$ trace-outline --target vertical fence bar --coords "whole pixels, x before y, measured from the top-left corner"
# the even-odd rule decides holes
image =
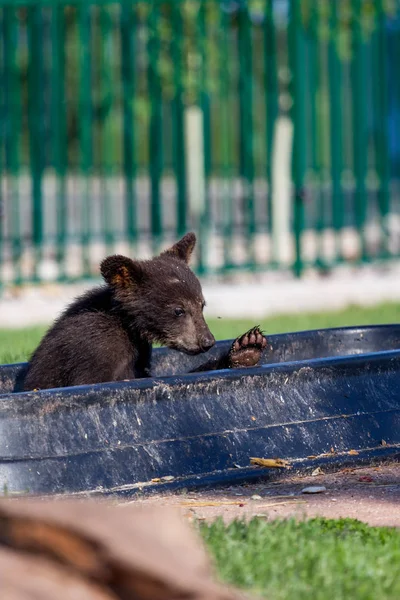
[[[160,70],[160,25],[161,13],[159,0],[152,0],[148,20],[148,47],[147,47],[149,63],[148,68],[148,87],[150,106],[149,147],[151,198],[151,230],[154,249],[156,252],[161,241],[162,229],[162,219],[161,192],[160,188],[163,169],[163,143],[162,128],[163,122],[161,77]]]
[[[251,25],[248,4],[243,2],[238,9],[238,50],[239,72],[239,95],[240,117],[240,175],[245,184],[244,199],[244,213],[245,233],[249,243],[256,230],[255,223],[254,188],[254,163],[253,114],[253,88],[252,39]]]
[[[9,105],[11,118],[10,123],[11,128],[9,141],[10,163],[10,170],[12,185],[11,189],[12,199],[12,255],[14,274],[14,282],[18,285],[23,279],[21,267],[22,247],[21,214],[21,204],[19,178],[20,172],[20,160],[21,156],[20,147],[22,126],[22,96],[21,81],[19,77],[20,69],[20,65],[18,53],[18,24],[16,11],[8,7],[9,15],[8,13],[10,32],[10,45],[9,49],[10,57],[10,79],[9,83],[10,99]]]
[[[4,226],[3,221],[4,217],[5,201],[3,190],[6,184],[5,175],[6,177],[5,155],[6,133],[6,79],[5,66],[6,38],[5,13],[5,9],[3,6],[0,10],[0,171],[3,175],[4,179],[0,178],[0,270],[4,261],[3,252],[3,238]],[[3,278],[0,276],[0,291],[3,286]]]
[[[220,10],[220,23],[221,39],[219,57],[219,91],[221,140],[221,174],[223,181],[223,193],[222,230],[224,249],[224,268],[231,268],[232,260],[231,256],[234,219],[233,209],[232,170],[231,149],[233,145],[232,132],[232,112],[230,98],[230,87],[231,65],[230,59],[231,51],[229,22],[225,10]]]
[[[303,74],[305,62],[305,44],[300,2],[296,0],[291,0],[290,5],[289,36],[289,45],[290,61],[292,72],[292,115],[294,127],[292,174],[294,189],[294,225],[295,247],[295,258],[293,269],[296,276],[300,277],[303,270],[302,247],[301,240],[304,227],[305,211],[305,200],[304,179],[306,168],[307,147],[306,143],[305,94],[305,83]]]
[[[93,155],[92,142],[92,54],[91,47],[92,39],[91,6],[79,5],[78,9],[79,27],[79,44],[80,70],[79,93],[79,118],[80,168],[80,178],[82,178],[81,223],[81,238],[83,265],[83,275],[87,277],[90,273],[89,247],[90,241],[90,214],[89,179],[92,174]]]
[[[376,8],[377,12],[377,29],[376,33],[377,43],[375,47],[374,57],[374,80],[373,87],[375,111],[376,115],[375,136],[376,166],[379,179],[378,199],[378,203],[381,220],[382,244],[382,253],[384,257],[389,257],[389,239],[388,222],[390,207],[390,160],[389,151],[388,120],[389,111],[388,108],[388,77],[387,58],[386,19],[383,4],[383,0],[378,0]]]
[[[199,256],[198,271],[201,273],[206,273],[209,267],[207,258],[209,234],[212,227],[211,222],[211,211],[210,180],[212,160],[211,127],[211,116],[209,92],[208,77],[209,62],[208,58],[207,45],[208,28],[207,23],[207,3],[203,2],[199,6],[198,33],[197,43],[201,52],[201,71],[199,79],[199,96],[203,117],[204,162],[205,195],[204,206],[199,225],[200,231]]]
[[[182,15],[183,5],[179,2],[174,2],[172,6],[172,28],[173,32],[172,51],[172,55],[174,71],[173,128],[173,161],[177,185],[177,225],[176,230],[178,237],[185,233],[187,225],[187,193],[186,170],[185,147],[184,114],[184,102],[183,97],[184,91],[182,78],[183,76],[182,68],[183,50],[183,19]]]
[[[310,34],[308,42],[309,58],[309,82],[310,112],[311,162],[313,173],[313,194],[315,201],[315,228],[318,238],[318,247],[317,251],[316,264],[320,267],[324,267],[323,248],[323,234],[327,224],[325,220],[325,200],[322,188],[322,156],[323,148],[321,142],[321,102],[322,98],[321,87],[320,64],[322,49],[322,42],[319,37],[320,15],[319,13],[320,7],[319,3],[313,3],[311,7],[310,24]],[[336,0],[332,3],[336,5]]]
[[[354,203],[355,213],[355,221],[361,245],[361,259],[366,261],[367,253],[364,229],[367,211],[368,198],[366,187],[366,179],[368,164],[367,100],[366,95],[367,86],[366,65],[366,43],[364,38],[362,12],[363,14],[363,0],[354,0],[353,4],[352,23],[353,54],[352,63],[352,91],[353,125],[353,158],[356,183]]]
[[[344,211],[343,194],[342,186],[341,182],[343,161],[342,157],[343,147],[342,122],[342,70],[341,63],[338,53],[338,1],[331,2],[330,23],[330,35],[328,53],[328,64],[330,115],[330,155],[331,189],[332,215],[333,226],[335,233],[336,256],[340,261],[342,258],[342,253],[340,237],[340,232],[343,226]]]
[[[125,191],[126,235],[130,244],[137,242],[137,201],[135,185],[136,173],[135,138],[135,132],[133,120],[135,97],[135,46],[137,26],[136,9],[129,1],[124,1],[121,7],[120,17],[121,39],[121,70],[123,97],[122,101],[123,137],[123,167]]]
[[[59,279],[66,279],[65,266],[67,247],[67,203],[66,186],[67,162],[67,147],[66,104],[65,73],[65,55],[66,39],[64,7],[58,5],[53,8],[51,24],[52,56],[52,86],[51,109],[53,153],[54,168],[57,178],[57,238],[56,242],[57,246],[56,253],[59,271]]]
[[[112,129],[112,123],[113,113],[112,108],[113,104],[112,57],[114,51],[113,42],[113,25],[112,16],[108,7],[101,6],[99,12],[99,21],[101,42],[100,93],[99,117],[101,124],[101,159],[100,172],[97,176],[101,176],[101,181],[103,236],[106,246],[106,252],[111,254],[114,242],[114,233],[115,229],[114,214],[111,204],[110,187],[110,183],[113,173],[113,161],[115,156],[114,145],[114,137]]]
[[[272,191],[271,187],[272,177],[272,155],[273,149],[274,129],[279,112],[279,93],[278,78],[276,28],[274,20],[274,0],[265,0],[264,41],[264,53],[265,57],[264,70],[264,80],[266,100],[266,172],[268,189],[267,202],[268,228],[269,232],[272,233]]]
[[[21,104],[21,85],[19,75],[18,48],[18,27],[16,11],[10,7],[3,7],[3,32],[4,88],[4,128],[5,132],[4,143],[4,153],[5,165],[8,171],[8,190],[11,197],[10,209],[11,213],[10,226],[11,257],[13,265],[13,279],[16,284],[22,283],[21,262],[22,245],[21,224],[21,208],[19,184],[18,180],[20,164],[20,152],[19,152],[22,127]]]
[[[394,153],[393,159],[391,160],[392,176],[397,182],[400,180],[400,166],[399,143],[395,132],[400,128],[400,77],[392,77],[390,78],[391,92],[391,126],[392,132],[391,143],[391,147],[395,150]],[[400,53],[400,23],[395,21],[395,25],[391,27],[391,41],[390,66],[390,72],[395,74],[397,65],[396,61]],[[400,18],[400,0],[397,0],[397,6],[398,10],[397,14]]]
[[[34,253],[34,261],[33,280],[38,281],[38,266],[41,259],[43,239],[43,203],[42,192],[44,165],[44,113],[43,98],[44,88],[43,65],[43,37],[44,33],[42,8],[37,6],[27,8],[28,22],[29,66],[28,80],[29,122],[30,144],[30,161],[32,204],[32,237]]]

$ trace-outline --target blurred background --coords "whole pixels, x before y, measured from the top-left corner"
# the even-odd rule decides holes
[[[212,310],[217,313],[225,302],[242,305],[241,314],[258,301],[257,315],[268,310],[263,293],[277,299],[273,309],[295,304],[295,289],[306,298],[299,308],[314,307],[317,295],[321,305],[357,285],[358,292],[347,301],[400,298],[397,264],[400,254],[400,78],[397,71],[400,52],[400,4],[398,0],[151,0],[136,1],[0,0],[0,279],[5,299],[9,291],[19,298],[26,284],[40,284],[35,290],[47,290],[49,282],[68,284],[99,277],[99,262],[105,255],[117,252],[145,259],[190,230],[197,232],[198,246],[194,267],[209,289]],[[368,289],[354,276],[368,264]],[[336,282],[329,293],[324,285],[327,277]],[[255,284],[261,296],[248,297]],[[229,298],[220,290],[230,284]]]

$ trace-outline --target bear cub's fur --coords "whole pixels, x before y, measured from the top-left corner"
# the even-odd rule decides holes
[[[188,265],[196,240],[194,233],[189,233],[165,252],[147,261],[135,261],[123,256],[110,256],[101,263],[101,272],[106,284],[88,292],[73,302],[49,330],[32,356],[23,383],[24,390],[53,388],[131,379],[150,376],[152,343],[157,342],[189,354],[197,354],[208,350],[214,345],[215,340],[204,319],[203,310],[205,303],[200,283]],[[247,334],[243,348],[244,335],[236,341],[227,357],[222,362],[202,366],[212,369],[236,365],[233,355],[246,366],[257,362],[267,342],[257,328]]]

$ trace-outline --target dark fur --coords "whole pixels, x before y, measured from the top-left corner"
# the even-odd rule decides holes
[[[167,251],[149,261],[135,261],[123,256],[110,256],[101,263],[101,272],[107,285],[90,291],[73,302],[49,330],[32,356],[23,383],[24,390],[53,388],[140,378],[150,376],[152,343],[157,341],[169,347],[191,354],[205,352],[216,343],[203,317],[204,300],[200,284],[188,265],[196,240],[194,234],[189,233]],[[258,327],[236,339],[227,355],[218,360],[210,360],[195,370],[200,371],[256,365],[267,342]]]
[[[46,334],[31,358],[23,385],[25,390],[52,388],[144,377],[150,376],[151,344],[155,341],[190,354],[204,352],[214,345],[215,341],[203,317],[204,299],[199,281],[187,265],[196,241],[194,234],[189,233],[167,251],[148,261],[134,261],[126,257],[110,256],[101,263],[101,271],[107,285],[90,291],[72,303]],[[179,309],[184,310],[183,314],[179,315]]]
[[[267,345],[267,340],[257,325],[244,334],[237,337],[232,344],[230,349],[226,355],[219,358],[213,358],[202,364],[192,372],[199,372],[219,369],[240,368],[256,366],[260,359],[263,351]]]

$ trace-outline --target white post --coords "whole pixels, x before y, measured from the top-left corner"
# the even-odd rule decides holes
[[[185,137],[186,171],[189,206],[189,213],[196,229],[200,230],[201,226],[201,218],[205,209],[205,181],[204,158],[203,119],[203,112],[201,108],[197,106],[188,106],[185,111]],[[205,243],[205,248],[200,246],[200,252],[202,252],[203,261],[206,262],[207,258],[204,253],[209,244]],[[208,232],[202,232],[203,237]]]
[[[272,230],[273,252],[274,260],[282,264],[290,263],[291,257],[292,244],[290,227],[291,211],[291,167],[293,136],[293,123],[288,117],[280,117],[276,120],[274,134],[272,160]]]
[[[186,161],[186,169],[190,207],[190,213],[197,217],[203,212],[205,203],[205,184],[204,161],[203,121],[203,113],[200,107],[194,106],[186,107],[185,114],[185,139]]]

